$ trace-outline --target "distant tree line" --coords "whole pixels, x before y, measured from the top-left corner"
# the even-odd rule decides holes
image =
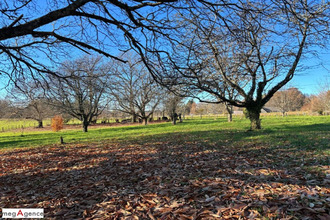
[[[62,115],[67,123],[72,117],[80,120],[86,133],[90,124],[101,118],[125,118],[125,122],[144,122],[145,125],[157,115],[162,119],[171,120],[175,125],[177,120],[182,119],[189,115],[205,115],[228,114],[228,121],[232,121],[232,115],[237,108],[231,107],[229,112],[227,103],[210,103],[196,102],[192,99],[186,99],[167,92],[154,82],[137,61],[134,66],[131,62],[126,66],[122,63],[111,63],[112,71],[107,64],[102,63],[100,57],[84,57],[72,62],[67,62],[61,67],[63,72],[67,72],[69,78],[47,78],[48,83],[43,86],[49,86],[46,93],[42,85],[32,81],[19,83],[17,87],[13,87],[9,95],[4,99],[0,100],[0,118],[16,118],[32,119],[38,122],[38,127],[43,128],[43,120],[58,115]],[[274,112],[281,112],[283,116],[290,111],[307,111],[321,114],[330,114],[330,91],[326,87],[316,95],[305,95],[298,89],[293,87],[276,92],[266,106],[270,110]]]
[[[71,61],[67,61],[61,64],[57,71],[61,73],[61,78],[49,74],[45,79],[36,81],[32,79],[20,78],[16,81],[16,85],[12,87],[6,99],[1,100],[1,118],[23,118],[37,120],[39,129],[43,127],[43,120],[58,114],[64,115],[67,122],[71,117],[81,121],[84,133],[88,131],[88,126],[97,120],[101,114],[107,111],[117,111],[129,116],[131,122],[142,122],[146,125],[151,121],[155,112],[162,111],[162,119],[166,118],[170,118],[175,125],[178,116],[183,114],[183,108],[178,107],[183,103],[183,98],[169,93],[166,94],[165,89],[158,85],[148,73],[142,63],[135,57],[126,55],[127,63],[123,63],[116,60],[111,60],[111,62],[104,62],[100,56],[84,56],[78,59]]]
[[[304,111],[315,112],[321,115],[330,113],[330,90],[327,88],[325,88],[317,94],[309,95],[305,95],[298,89],[294,87],[288,89],[277,91],[267,104],[266,106],[276,108],[272,110],[281,112],[283,116],[290,111]]]
[[[266,1],[252,0],[248,1],[202,0],[187,1],[171,0],[50,0],[43,4],[36,0],[12,0],[0,2],[0,57],[2,64],[0,75],[9,79],[10,84],[23,91],[26,85],[43,89],[45,94],[41,95],[36,91],[36,102],[29,101],[30,108],[40,112],[31,117],[39,121],[44,115],[40,109],[47,98],[47,105],[65,110],[66,114],[81,120],[85,131],[90,123],[109,105],[115,106],[120,111],[124,111],[132,116],[133,121],[139,118],[146,123],[157,106],[174,105],[168,108],[169,116],[175,125],[178,115],[174,107],[184,96],[207,103],[221,103],[225,105],[229,122],[234,108],[245,108],[251,125],[251,129],[261,129],[260,113],[263,107],[277,94],[286,95],[281,91],[300,70],[311,67],[303,60],[327,47],[330,37],[330,3],[326,1],[310,0],[293,1],[279,0]],[[327,91],[320,98],[310,99],[311,106],[324,105],[317,110],[325,112],[327,107],[323,100],[327,98]],[[80,58],[82,53],[87,54],[97,53],[108,61],[96,61],[100,58]],[[293,107],[286,104],[277,102],[284,112]],[[138,60],[127,57],[129,53],[138,54]],[[129,88],[130,83],[138,85],[138,91]],[[121,65],[132,72],[125,76]],[[167,101],[163,103],[157,98],[163,95]],[[27,103],[21,103],[21,108],[26,109]],[[27,94],[20,94],[20,99]]]

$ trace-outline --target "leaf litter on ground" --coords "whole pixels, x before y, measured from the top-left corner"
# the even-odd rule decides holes
[[[123,143],[73,144],[65,146],[53,146],[5,151],[0,152],[0,207],[13,208],[44,208],[46,219],[198,219],[330,219],[330,199],[329,178],[330,170],[328,165],[318,164],[318,159],[313,156],[311,152],[291,151],[284,148],[275,148],[256,143],[248,143],[244,146],[223,146],[200,141],[185,141],[181,142],[167,141],[160,141],[149,143]],[[306,169],[307,165],[316,167]]]

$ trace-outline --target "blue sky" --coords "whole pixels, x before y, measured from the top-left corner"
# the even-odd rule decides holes
[[[300,63],[307,67],[307,68],[302,71],[297,73],[293,78],[284,88],[295,87],[299,89],[303,93],[307,95],[315,95],[319,93],[323,88],[327,84],[329,90],[330,76],[330,52],[323,50],[319,50],[319,58],[308,58],[302,59]],[[4,88],[7,83],[7,79],[3,76],[0,75],[0,99],[4,99],[7,93],[5,88]]]
[[[289,83],[286,87],[296,87],[305,94],[310,95],[319,93],[321,88],[320,87],[327,83],[330,83],[330,53],[328,56],[324,56],[322,60],[326,61],[326,57],[329,60],[328,63],[323,62],[324,67],[320,65],[316,67],[312,67],[302,72],[297,74]],[[4,88],[6,81],[2,76],[0,79],[0,99],[4,98],[6,95],[6,91]]]
[[[286,86],[285,88],[293,87],[297,87],[303,93],[307,95],[318,94],[321,90],[320,86],[325,86],[327,83],[329,87],[330,79],[330,52],[320,51],[319,52],[320,55],[319,58],[312,58],[301,60],[301,64],[302,63],[308,67],[305,70],[297,73],[293,78]],[[6,77],[0,76],[0,99],[3,99],[7,93],[5,87],[7,81]]]
[[[320,87],[324,86],[324,83],[329,82],[330,78],[330,74],[328,71],[324,70],[321,68],[313,70],[309,71],[308,70],[305,74],[295,76],[288,85],[290,87],[296,87],[305,94],[312,95],[310,94],[315,94],[319,93],[321,88]]]
[[[316,94],[320,92],[321,87],[326,85],[324,84],[330,83],[330,52],[323,50],[319,50],[319,58],[311,58],[300,61],[307,66],[307,69],[299,73],[297,73],[287,86],[297,87],[299,89],[305,94],[311,95],[312,94]]]
[[[330,52],[323,51],[319,51],[320,56],[320,60],[316,59],[302,60],[301,62],[311,67],[303,71],[296,74],[286,87],[296,87],[301,90],[305,94],[316,94],[320,92],[320,84],[326,82],[330,82]],[[4,87],[6,84],[6,80],[0,76],[0,99],[5,97],[6,93]],[[45,7],[45,1],[39,0],[40,2],[39,8]]]

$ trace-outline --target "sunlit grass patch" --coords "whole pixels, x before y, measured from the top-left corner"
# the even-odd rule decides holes
[[[202,216],[207,219],[234,218],[232,217],[270,219],[281,218],[302,219],[308,217],[327,217],[330,176],[329,163],[329,118],[323,117],[310,118],[290,116],[290,119],[270,117],[263,118],[263,129],[258,131],[249,131],[249,120],[243,119],[228,123],[225,118],[213,119],[190,119],[174,126],[170,123],[90,129],[88,133],[77,130],[63,130],[59,132],[32,132],[22,135],[11,133],[0,133],[0,175],[2,187],[0,206],[11,205],[40,207],[45,208],[47,218],[56,218],[70,215],[74,218],[111,218],[117,215],[129,217],[133,214],[145,218],[149,215],[157,218],[182,213],[186,216]],[[58,145],[60,135],[64,137],[65,145]],[[21,196],[15,196],[18,189]]]

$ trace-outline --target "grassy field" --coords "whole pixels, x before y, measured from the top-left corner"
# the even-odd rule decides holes
[[[24,132],[25,129],[30,128],[36,127],[38,125],[37,121],[29,119],[0,119],[0,132],[6,132],[16,130],[17,133],[18,132]],[[218,114],[214,115],[194,115],[186,116],[187,119],[212,119],[225,117],[225,115],[223,114]],[[261,116],[265,118],[269,117],[273,118],[276,117],[280,117],[283,115],[279,112],[275,112],[271,113],[262,113]],[[311,114],[307,112],[300,112],[296,111],[294,112],[288,112],[287,115],[292,116],[305,116]],[[70,125],[78,125],[82,123],[78,119],[72,118],[65,124]],[[114,123],[116,120],[116,118],[110,118],[104,119],[106,118],[102,119],[98,119],[97,122],[99,125],[104,120],[108,123]],[[51,119],[44,119],[43,122],[44,126],[50,126],[51,122]],[[238,119],[242,119],[245,117],[242,115],[237,115],[233,117],[235,117]],[[154,117],[154,121],[158,119],[158,117]],[[121,120],[123,119],[118,119]]]
[[[330,219],[330,116],[290,116],[286,117],[262,117],[263,130],[249,131],[249,120],[236,118],[233,123],[228,123],[224,117],[213,119],[190,119],[174,126],[169,123],[159,124],[91,129],[86,134],[79,130],[64,130],[58,133],[42,131],[21,134],[6,132],[0,134],[0,207],[36,207],[45,208],[46,219],[75,219],[80,218],[93,219],[251,219]],[[65,145],[58,145],[60,135],[64,137]]]
[[[106,140],[127,141],[142,141],[147,142],[170,138],[179,135],[181,140],[205,140],[211,143],[218,144],[224,144],[228,142],[234,142],[254,140],[268,143],[272,145],[283,144],[287,142],[294,143],[302,147],[323,146],[327,145],[328,137],[330,129],[330,116],[289,116],[287,117],[266,117],[262,119],[262,123],[263,129],[259,131],[247,132],[249,125],[249,121],[245,119],[235,118],[233,123],[226,122],[226,118],[189,119],[176,126],[172,126],[171,123],[154,124],[146,126],[141,125],[117,127],[109,127],[94,129],[90,129],[88,133],[83,133],[79,126],[77,130],[63,130],[58,132],[46,131],[39,129],[35,131],[25,131],[23,134],[21,131],[0,133],[0,148],[16,148],[34,146],[39,146],[53,144],[57,144],[62,136],[66,143],[101,142]]]
[[[0,132],[9,132],[14,130],[17,132],[15,133],[19,133],[26,132],[23,130],[30,128],[36,127],[38,126],[38,122],[36,120],[28,119],[0,119]],[[82,122],[77,119],[71,119],[65,124],[72,125],[77,125],[82,124],[80,123]],[[46,127],[51,125],[51,119],[46,119],[44,120],[43,121],[43,125],[46,126]],[[113,118],[109,119],[106,121],[112,123],[116,120]],[[101,123],[103,119],[99,119],[98,121],[97,119],[97,123]]]
[[[26,119],[1,119],[0,122],[0,132],[6,132],[11,130],[24,129],[32,127],[36,127],[38,124],[38,122],[34,120]],[[50,125],[50,119],[44,120],[44,125]]]

